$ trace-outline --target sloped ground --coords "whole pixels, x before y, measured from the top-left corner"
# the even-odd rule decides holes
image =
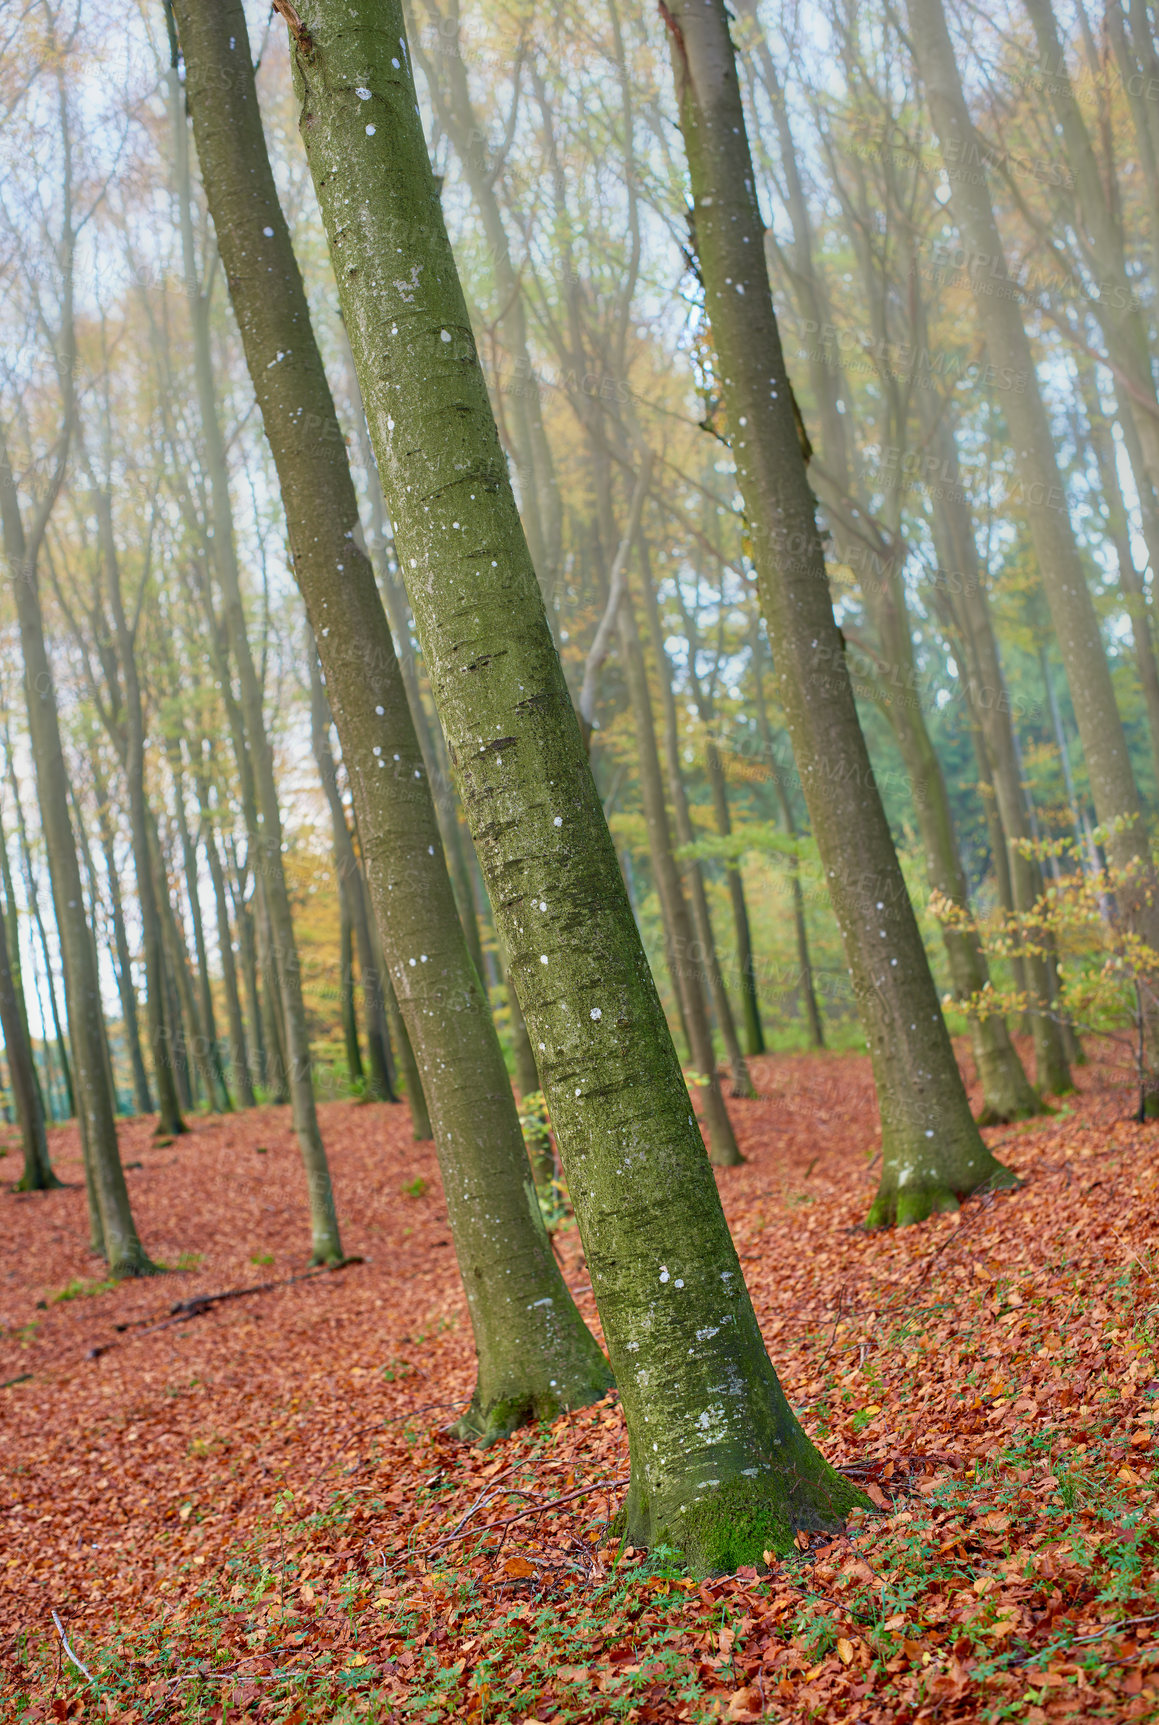
[[[900,1235],[867,1237],[859,1228],[874,1186],[875,1104],[864,1058],[795,1056],[754,1062],[760,1100],[732,1104],[747,1165],[718,1177],[765,1334],[790,1396],[829,1457],[860,1479],[882,1511],[770,1572],[693,1584],[663,1558],[619,1552],[607,1533],[628,1469],[616,1399],[483,1453],[464,1448],[443,1431],[472,1389],[470,1344],[431,1147],[411,1144],[404,1109],[336,1103],[322,1110],[351,1266],[176,1315],[173,1304],[303,1273],[309,1238],[288,1109],[200,1122],[186,1139],[155,1147],[146,1121],[124,1127],[124,1155],[141,1232],[152,1255],[177,1269],[160,1279],[108,1290],[88,1253],[76,1134],[58,1130],[52,1150],[69,1189],[45,1196],[0,1195],[0,1384],[0,1496],[0,1717],[11,1719],[378,1721],[806,1720],[1141,1719],[1159,1716],[1159,1481],[1154,1444],[1159,1405],[1159,1127],[1133,1124],[1129,1091],[1110,1069],[1084,1068],[1081,1094],[1051,1120],[987,1134],[1026,1185]],[[596,1323],[574,1228],[556,1239],[585,1316]]]

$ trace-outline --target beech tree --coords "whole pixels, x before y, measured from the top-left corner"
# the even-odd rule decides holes
[[[603,1396],[611,1381],[606,1362],[580,1316],[555,1260],[537,1200],[512,1092],[483,985],[467,949],[442,851],[435,809],[389,628],[362,537],[346,451],[265,145],[241,0],[174,0],[198,154],[247,361],[281,486],[296,579],[307,607],[352,788],[371,895],[392,980],[417,1055],[443,1174],[450,1223],[476,1339],[478,1378],[473,1402],[459,1429],[489,1443],[530,1418],[547,1418]]]
[[[724,0],[679,0],[663,8],[690,171],[695,242],[738,475],[753,537],[753,554],[781,698],[874,1066],[882,1129],[882,1179],[870,1216],[871,1225],[920,1220],[934,1210],[954,1209],[971,1191],[1015,1183],[986,1148],[973,1121],[858,720],[840,633],[834,620],[799,419],[787,374],[764,261],[763,229]]]
[[[638,1546],[670,1543],[702,1570],[729,1569],[791,1545],[795,1527],[836,1526],[859,1495],[815,1451],[788,1406],[766,1353],[620,874],[518,516],[423,135],[398,0],[315,0],[287,16],[304,143],[318,196],[402,568],[475,844],[539,1065],[626,1417],[633,1461],[626,1534]],[[354,638],[358,625],[345,611],[330,627]]]

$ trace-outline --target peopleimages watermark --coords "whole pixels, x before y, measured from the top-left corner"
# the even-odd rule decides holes
[[[891,135],[885,126],[869,126],[864,137],[847,144],[845,153],[857,159],[869,161],[888,161],[907,166],[916,163],[934,173],[944,173],[949,179],[971,184],[985,184],[988,169],[999,169],[1014,177],[1033,180],[1040,185],[1058,188],[1072,188],[1075,179],[1067,163],[1050,156],[1037,157],[1025,152],[986,144],[975,136],[949,138],[944,145],[925,145]]]
[[[1099,280],[1088,283],[1070,275],[1029,272],[1012,273],[1004,255],[973,249],[951,240],[935,239],[929,242],[931,256],[929,264],[913,263],[913,271],[938,286],[967,285],[976,293],[1030,303],[1049,300],[1081,301],[1116,311],[1143,307],[1143,299],[1124,281]]]
[[[955,349],[935,349],[924,345],[898,341],[871,332],[812,319],[794,319],[792,327],[799,338],[819,337],[818,346],[800,349],[797,355],[830,366],[838,363],[844,371],[888,375],[924,388],[940,387],[945,384],[972,383],[999,390],[1024,392],[1030,379],[1027,371],[968,357]]]

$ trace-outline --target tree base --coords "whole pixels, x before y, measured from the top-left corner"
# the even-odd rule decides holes
[[[909,1183],[899,1186],[887,1170],[867,1219],[866,1229],[877,1230],[894,1226],[903,1227],[924,1221],[932,1215],[957,1211],[965,1199],[980,1192],[1017,1188],[1021,1183],[1016,1175],[995,1160],[991,1172],[967,1191],[955,1192],[949,1186],[938,1183]]]
[[[109,1277],[114,1280],[119,1281],[149,1277],[165,1273],[163,1267],[151,1261],[141,1250],[139,1253],[108,1265]]]
[[[980,1127],[987,1127],[1010,1124],[1026,1119],[1051,1114],[1055,1112],[1046,1101],[1036,1093],[1032,1093],[1032,1099],[1004,1104],[996,1101],[987,1101],[975,1122]]]
[[[15,1191],[19,1193],[63,1189],[65,1183],[58,1178],[53,1170],[49,1169],[46,1174],[41,1174],[34,1178],[25,1173],[15,1186]]]
[[[506,1439],[522,1427],[542,1422],[549,1423],[564,1413],[599,1402],[614,1385],[614,1377],[600,1355],[600,1368],[593,1367],[586,1380],[581,1380],[562,1396],[558,1388],[531,1390],[495,1399],[484,1406],[477,1389],[467,1410],[450,1428],[451,1434],[460,1440],[480,1448],[487,1448]]]
[[[788,1466],[783,1464],[760,1481],[734,1476],[686,1507],[669,1502],[668,1510],[651,1508],[643,1495],[629,1494],[625,1523],[627,1536],[633,1545],[647,1550],[663,1544],[679,1551],[692,1575],[709,1576],[735,1573],[741,1567],[764,1565],[772,1555],[788,1556],[796,1549],[797,1532],[839,1533],[853,1508],[873,1508],[867,1497],[826,1463],[806,1442]]]

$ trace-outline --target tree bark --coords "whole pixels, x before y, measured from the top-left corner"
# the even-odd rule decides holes
[[[246,735],[253,760],[258,824],[248,833],[252,866],[259,872],[271,940],[267,949],[282,1008],[281,1031],[285,1038],[284,1069],[308,1190],[313,1263],[339,1263],[343,1254],[329,1168],[317,1120],[307,1025],[291,907],[282,860],[282,826],[272,751],[265,725],[261,688],[248,639],[240,583],[225,446],[218,418],[209,336],[208,303],[199,285],[194,251],[185,98],[174,67],[170,75],[185,275],[193,328],[197,390],[214,525],[214,550],[230,652],[237,672]]]
[[[741,491],[745,501],[762,605],[767,622],[781,700],[873,1061],[882,1126],[882,1180],[869,1219],[872,1226],[921,1220],[935,1210],[954,1209],[969,1192],[1015,1182],[986,1149],[972,1117],[859,724],[841,636],[834,620],[821,541],[764,262],[763,231],[724,0],[678,0],[664,10],[692,183],[695,237]]]
[[[476,1338],[479,1374],[473,1402],[459,1429],[489,1443],[523,1423],[597,1400],[611,1384],[607,1364],[579,1314],[553,1255],[534,1190],[515,1104],[489,1006],[464,939],[441,847],[436,814],[388,625],[359,529],[357,503],[346,452],[265,147],[241,0],[176,0],[197,144],[232,301],[282,491],[295,575],[309,614],[353,792],[368,881],[391,977],[418,1057],[433,1121],[452,1232]]]
[[[793,1416],[764,1349],[665,1019],[640,943],[518,516],[426,150],[398,0],[310,0],[290,34],[301,122],[388,503],[443,728],[537,1058],[627,1419],[632,1467],[626,1530],[634,1545],[672,1544],[706,1572],[759,1561],[765,1549],[790,1550],[795,1526],[836,1526],[859,1494],[824,1463]]]

